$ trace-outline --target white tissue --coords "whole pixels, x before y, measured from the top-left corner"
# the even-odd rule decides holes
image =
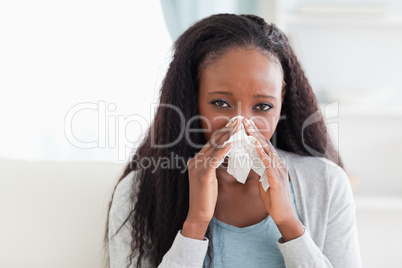
[[[261,182],[264,190],[266,192],[270,185],[269,186],[267,175],[267,169],[261,159],[257,151],[255,143],[258,140],[254,137],[248,135],[242,122],[243,116],[239,115],[230,119],[229,121],[234,121],[236,118],[240,118],[240,129],[226,141],[223,144],[223,146],[230,142],[234,141],[232,147],[226,154],[218,165],[218,167],[222,164],[226,156],[228,156],[228,163],[227,172],[233,176],[238,181],[244,184],[247,178],[249,173],[252,169],[261,177],[259,181]]]

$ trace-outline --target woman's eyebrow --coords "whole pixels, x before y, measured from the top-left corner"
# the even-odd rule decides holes
[[[271,95],[266,95],[257,94],[253,95],[254,97],[255,98],[271,98],[275,99],[277,98]]]
[[[221,94],[233,96],[233,93],[224,91],[212,91],[214,92],[209,92],[208,95],[215,94]],[[264,95],[260,94],[256,94],[252,96],[255,98],[271,98],[275,99],[277,98],[271,95]]]
[[[213,92],[209,92],[208,95],[215,94],[220,94],[229,95],[233,96],[233,93],[224,91],[215,91]]]

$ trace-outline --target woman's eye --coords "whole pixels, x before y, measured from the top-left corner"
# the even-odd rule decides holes
[[[210,103],[220,108],[225,108],[230,107],[226,101],[220,100],[215,100]],[[272,105],[266,104],[260,104],[255,106],[258,108],[254,108],[257,110],[262,111],[267,111],[274,107],[270,106]]]
[[[222,100],[217,100],[210,102],[213,104],[218,104],[215,106],[218,106],[220,108],[224,108],[228,107],[228,106],[226,102]],[[227,106],[223,106],[226,104]]]
[[[265,104],[260,104],[255,107],[260,107],[262,108],[257,108],[257,110],[266,111],[270,110],[272,107],[271,105]]]

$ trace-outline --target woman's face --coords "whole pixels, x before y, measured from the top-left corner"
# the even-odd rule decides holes
[[[254,121],[260,131],[267,139],[271,139],[279,120],[283,98],[285,91],[282,92],[282,85],[283,75],[280,63],[276,60],[270,59],[259,51],[252,49],[233,48],[226,52],[223,56],[213,63],[205,68],[200,77],[198,101],[199,112],[202,117],[201,120],[205,138],[208,142],[214,132],[224,127],[228,120],[234,116],[241,115]]]

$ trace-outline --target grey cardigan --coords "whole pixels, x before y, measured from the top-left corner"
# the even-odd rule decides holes
[[[338,166],[333,162],[321,157],[302,156],[276,148],[279,155],[285,161],[293,187],[297,209],[305,229],[304,234],[297,238],[284,243],[281,237],[277,242],[279,248],[284,258],[286,267],[291,268],[308,267],[361,268],[360,251],[356,226],[355,205],[351,187],[347,176],[343,169]],[[127,257],[131,252],[130,244],[131,242],[130,227],[127,222],[121,230],[114,236],[116,232],[129,213],[129,197],[133,175],[133,171],[119,183],[116,189],[109,216],[109,255],[111,268],[124,268],[127,264]],[[209,241],[205,236],[203,241],[182,236],[180,229],[177,234],[171,248],[164,256],[159,268],[174,267],[180,268],[195,267],[202,267],[207,250]],[[135,267],[136,259],[134,259],[131,267]],[[147,267],[152,267],[147,263]]]

